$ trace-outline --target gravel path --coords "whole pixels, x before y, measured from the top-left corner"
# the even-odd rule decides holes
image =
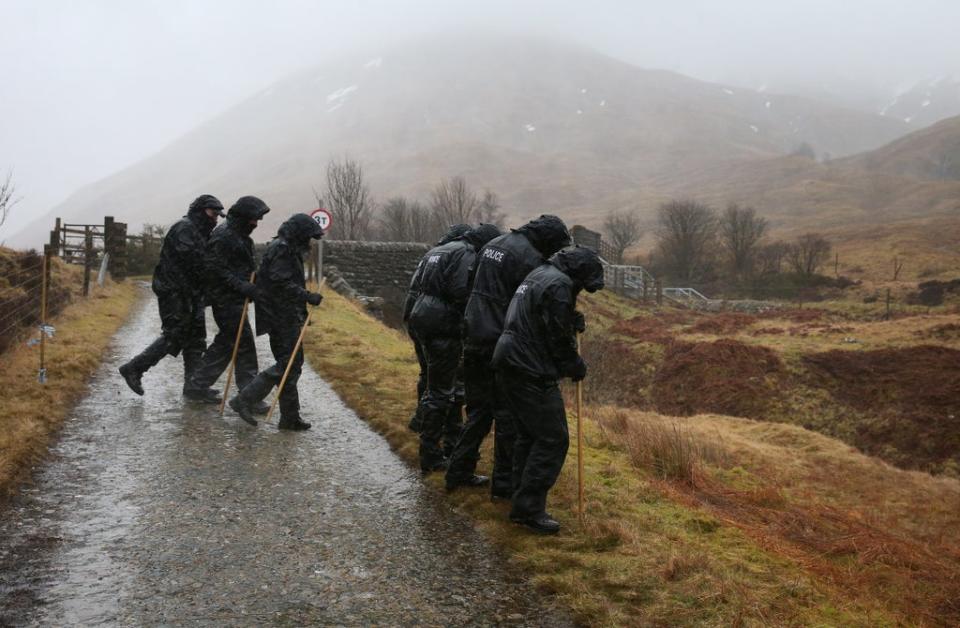
[[[92,380],[89,396],[76,407],[33,483],[0,509],[0,625],[255,625],[259,624],[382,625],[570,625],[570,619],[530,586],[491,547],[487,538],[426,487],[307,365],[300,383],[304,417],[315,425],[308,433],[285,433],[265,425],[250,429],[229,412],[221,419],[214,407],[185,404],[180,395],[182,361],[168,358],[145,376],[146,397],[133,396],[116,373],[117,366],[144,346],[160,328],[153,299],[147,298],[115,338],[106,360]],[[261,350],[261,367],[270,357]]]

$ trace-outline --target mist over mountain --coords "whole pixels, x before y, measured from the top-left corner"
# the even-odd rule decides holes
[[[171,223],[199,193],[214,193],[228,205],[241,194],[259,194],[275,209],[257,235],[265,239],[287,214],[314,208],[313,189],[322,190],[327,161],[347,155],[363,163],[373,194],[380,200],[400,194],[423,198],[441,178],[463,174],[471,185],[495,191],[514,220],[547,211],[590,222],[608,211],[659,200],[681,188],[689,175],[723,165],[745,163],[787,155],[806,143],[820,156],[839,157],[878,147],[911,129],[903,120],[825,104],[812,99],[743,89],[699,81],[671,72],[636,67],[585,48],[526,38],[495,38],[464,43],[440,39],[342,59],[283,79],[183,136],[153,156],[80,190],[13,240],[27,245],[42,241],[55,215],[74,222],[83,217],[113,215],[136,231],[142,223]]]

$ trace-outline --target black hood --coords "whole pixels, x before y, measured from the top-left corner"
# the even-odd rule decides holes
[[[298,246],[308,246],[311,239],[320,239],[323,235],[323,231],[319,224],[307,214],[299,213],[293,216],[283,223],[278,231],[278,237]]]
[[[462,236],[464,240],[471,244],[478,251],[491,240],[502,235],[500,229],[493,224],[482,223],[472,228]]]
[[[515,230],[525,236],[544,257],[549,257],[561,249],[571,244],[571,238],[563,221],[555,215],[542,215]]]
[[[590,292],[596,292],[604,287],[604,271],[603,266],[597,253],[591,249],[576,245],[563,248],[551,257],[548,262],[572,279],[578,289],[582,288]]]
[[[227,219],[233,229],[245,235],[250,235],[257,225],[250,222],[260,219],[271,210],[261,199],[253,196],[244,196],[237,200],[230,208],[227,215]]]
[[[472,227],[468,224],[456,224],[450,226],[447,231],[435,245],[438,246],[448,243],[466,234]]]
[[[201,213],[208,209],[213,209],[217,210],[217,215],[221,217],[225,216],[224,211],[223,213],[224,208],[221,202],[215,197],[207,193],[196,198],[190,205],[188,215],[192,215]]]

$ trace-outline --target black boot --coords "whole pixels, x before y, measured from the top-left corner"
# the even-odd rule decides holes
[[[490,479],[488,476],[473,474],[464,479],[459,479],[447,477],[445,486],[447,491],[453,491],[460,487],[471,488],[483,487],[489,485]]]
[[[550,535],[558,533],[561,527],[560,524],[546,513],[542,513],[532,517],[520,517],[510,516],[510,520],[515,523],[526,527],[532,531],[539,534]]]
[[[119,367],[119,372],[130,389],[138,395],[143,396],[144,392],[141,379],[143,373],[135,368],[132,364],[129,362]]]
[[[257,421],[254,417],[252,407],[244,401],[241,395],[237,395],[230,399],[229,404],[232,409],[237,412],[241,419],[252,426],[257,426]]]
[[[253,414],[262,415],[266,415],[269,411],[271,405],[264,401],[260,401],[250,405],[250,407]]]
[[[298,416],[290,417],[282,416],[278,424],[278,430],[304,431],[310,429],[312,425],[309,423],[304,421]]]
[[[144,395],[141,378],[143,374],[170,353],[170,344],[166,338],[162,336],[152,343],[143,351],[128,362],[120,367],[119,371],[130,389],[140,396]]]
[[[219,404],[222,400],[218,392],[211,388],[200,389],[189,387],[184,387],[183,392],[184,397],[192,401],[207,404]]]

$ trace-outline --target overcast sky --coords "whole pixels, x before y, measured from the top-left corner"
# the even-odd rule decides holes
[[[81,185],[108,175],[152,153],[192,127],[287,74],[353,49],[376,48],[430,33],[471,28],[553,36],[585,44],[638,65],[676,70],[698,78],[744,85],[856,84],[866,89],[893,90],[923,78],[960,73],[960,0],[764,0],[574,1],[426,0],[418,2],[363,0],[329,2],[297,0],[0,0],[0,174],[12,167],[21,200],[10,223],[0,230],[0,241],[29,218],[47,211]]]

